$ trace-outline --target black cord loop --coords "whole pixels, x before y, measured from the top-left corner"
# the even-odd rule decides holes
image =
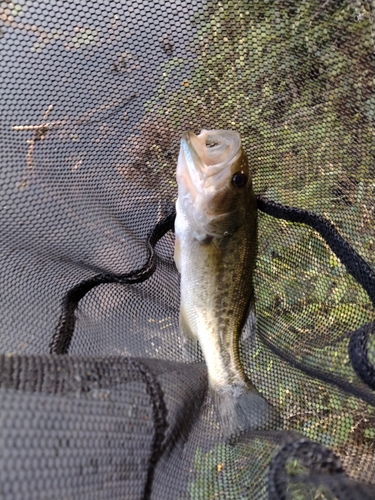
[[[154,273],[156,266],[156,260],[154,248],[157,242],[170,230],[174,228],[175,212],[174,210],[158,222],[148,238],[146,243],[148,252],[148,257],[146,262],[143,267],[135,271],[125,274],[118,275],[102,273],[83,281],[69,290],[63,298],[62,311],[59,321],[50,346],[50,354],[67,354],[69,349],[74,331],[76,320],[75,312],[78,307],[80,300],[90,291],[95,287],[102,284],[114,283],[123,284],[132,284],[144,282]]]
[[[306,438],[302,438],[286,444],[279,449],[272,458],[268,466],[267,481],[268,496],[269,500],[285,500],[289,498],[288,491],[289,483],[298,481],[305,482],[311,476],[330,475],[328,476],[340,475],[342,478],[345,474],[339,458],[330,450],[322,445],[321,445]],[[300,469],[305,469],[304,473],[298,473],[294,474],[287,470],[286,465],[292,460],[297,461]]]

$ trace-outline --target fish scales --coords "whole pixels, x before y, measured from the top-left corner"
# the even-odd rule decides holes
[[[260,394],[245,374],[239,359],[239,339],[250,310],[254,305],[253,275],[257,250],[257,209],[246,155],[241,146],[239,134],[232,131],[203,131],[197,136],[192,132],[186,132],[182,137],[177,169],[178,195],[176,211],[175,233],[176,237],[175,260],[181,275],[181,295],[180,326],[184,336],[200,343],[208,370],[209,384],[214,404],[223,433],[227,437],[245,431],[274,427],[278,416],[275,410]]]

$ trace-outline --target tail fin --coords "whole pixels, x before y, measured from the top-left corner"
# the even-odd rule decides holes
[[[281,423],[281,419],[279,414],[254,387],[250,386],[231,385],[226,387],[211,389],[214,406],[217,413],[223,434],[226,439],[242,433],[255,430],[275,430],[279,428]]]

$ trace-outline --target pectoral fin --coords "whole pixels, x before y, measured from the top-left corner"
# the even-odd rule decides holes
[[[177,235],[175,235],[175,239],[174,256],[174,260],[177,268],[179,272],[181,272],[180,259],[180,244],[179,239]]]
[[[256,324],[255,303],[254,296],[253,296],[250,303],[248,316],[246,322],[242,331],[241,338],[244,341],[249,339],[255,342],[256,332]]]
[[[185,312],[182,305],[181,305],[179,317],[179,321],[180,329],[182,333],[185,340],[186,341],[190,340],[196,343],[197,339],[196,335],[193,333],[191,329],[187,320]]]

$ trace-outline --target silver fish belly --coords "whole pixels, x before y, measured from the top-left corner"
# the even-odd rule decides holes
[[[181,275],[181,295],[180,326],[183,334],[188,338],[199,341],[207,365],[210,390],[224,436],[229,437],[240,432],[257,429],[274,428],[278,417],[276,411],[260,394],[246,376],[239,360],[239,339],[254,299],[253,276],[257,247],[257,219],[256,200],[252,188],[246,154],[242,149],[239,134],[231,131],[202,131],[199,137],[190,132],[183,134],[177,170],[178,194],[176,212],[175,233],[176,237],[175,260]]]

